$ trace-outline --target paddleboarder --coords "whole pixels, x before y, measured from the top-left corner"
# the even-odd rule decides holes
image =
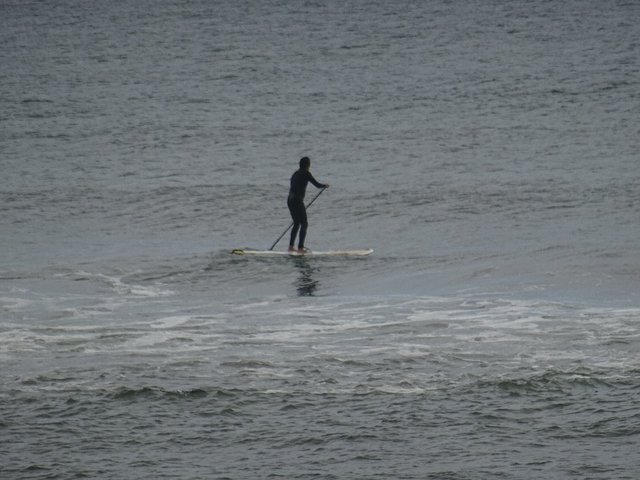
[[[310,181],[316,188],[326,189],[330,185],[319,183],[310,172],[310,158],[305,156],[299,161],[299,168],[292,176],[290,182],[290,189],[288,197],[287,204],[293,220],[293,226],[290,237],[289,247],[288,251],[296,251],[295,246],[295,241],[299,230],[298,245],[297,253],[304,253],[306,250],[304,246],[308,224],[306,210],[304,203],[304,198],[307,185]]]

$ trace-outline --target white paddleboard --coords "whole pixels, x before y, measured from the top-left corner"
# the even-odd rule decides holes
[[[311,251],[303,253],[285,251],[265,250],[239,249],[235,249],[230,253],[238,255],[272,256],[349,256],[365,256],[369,255],[374,251],[372,249],[335,250],[325,251]]]

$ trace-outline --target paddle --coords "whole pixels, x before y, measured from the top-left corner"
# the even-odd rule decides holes
[[[278,238],[269,249],[271,251],[289,230],[293,227],[294,223],[292,222],[287,228]],[[309,208],[314,202],[326,189],[327,188],[322,188],[318,194],[307,204],[305,208]]]

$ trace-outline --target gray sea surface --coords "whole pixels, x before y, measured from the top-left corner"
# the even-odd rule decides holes
[[[40,1],[1,0],[0,11],[0,477],[10,479],[91,478],[284,479],[637,479],[640,465],[640,2],[619,0],[304,1],[274,0]],[[290,222],[286,204],[289,178],[304,154],[311,158],[314,177],[332,186],[309,208],[309,249],[374,248],[366,258],[312,257],[251,258],[229,254],[233,248],[269,248]]]

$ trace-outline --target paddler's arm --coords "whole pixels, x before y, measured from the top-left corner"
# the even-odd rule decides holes
[[[310,172],[307,172],[309,181],[317,188],[325,188],[323,189],[329,188],[329,184],[322,184],[317,181]]]

